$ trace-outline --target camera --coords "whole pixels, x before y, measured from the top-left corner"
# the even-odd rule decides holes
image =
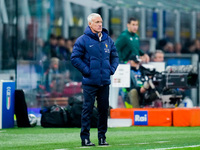
[[[161,72],[157,72],[154,68],[147,68],[143,66],[141,66],[141,80],[143,83],[148,80],[150,87],[150,91],[146,92],[147,101],[153,101],[157,99],[161,99],[163,102],[163,104],[168,103],[171,105],[179,104],[182,98],[182,97],[181,93],[177,90],[177,88],[186,89],[194,88],[198,86],[197,84],[198,78],[197,70],[196,66],[188,65],[184,65],[186,66],[168,66],[165,71]],[[164,97],[168,95],[170,95],[167,100],[164,100],[163,96]],[[154,97],[151,96],[153,95]]]
[[[142,66],[141,67],[141,79],[143,82],[149,80],[150,78],[155,86],[155,87],[164,88],[181,88],[185,89],[197,87],[198,79],[197,69],[196,66],[188,65],[184,65],[186,66],[168,66],[164,72],[158,72],[154,69],[146,68]]]

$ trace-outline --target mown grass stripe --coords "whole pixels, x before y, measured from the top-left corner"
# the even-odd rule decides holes
[[[138,127],[135,126],[131,127],[126,127],[108,128],[107,137],[106,139],[110,146],[103,147],[98,146],[98,130],[95,128],[91,128],[90,137],[91,141],[97,146],[89,147],[85,147],[85,148],[81,146],[80,132],[80,128],[45,128],[38,126],[32,128],[20,128],[0,129],[0,150],[66,150],[85,149],[99,150],[97,149],[116,150],[125,150],[156,149],[160,149],[162,150],[167,148],[172,149],[175,147],[180,148],[184,147],[186,149],[200,149],[199,141],[200,137],[200,127]],[[186,147],[191,144],[194,148],[190,147]],[[198,146],[196,148],[193,146]]]

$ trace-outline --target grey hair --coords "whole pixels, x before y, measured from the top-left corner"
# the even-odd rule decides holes
[[[93,13],[91,14],[87,17],[88,23],[93,21],[91,20],[96,17],[102,17],[100,15],[96,13]]]
[[[158,53],[162,53],[164,56],[164,52],[162,50],[158,49],[152,54],[151,59],[155,59],[156,57],[157,52]]]

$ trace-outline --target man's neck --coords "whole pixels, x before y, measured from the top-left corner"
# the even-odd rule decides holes
[[[133,32],[128,30],[129,33],[132,34],[136,34]]]
[[[99,31],[98,36],[101,37],[102,35],[101,31],[100,33]]]
[[[100,42],[101,40],[103,35],[101,34],[103,33],[98,33],[99,39]]]

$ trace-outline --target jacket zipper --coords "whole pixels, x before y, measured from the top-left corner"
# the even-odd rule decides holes
[[[100,69],[100,86],[103,86],[102,81],[102,46],[101,41],[99,41],[100,49],[100,66],[101,64]]]

